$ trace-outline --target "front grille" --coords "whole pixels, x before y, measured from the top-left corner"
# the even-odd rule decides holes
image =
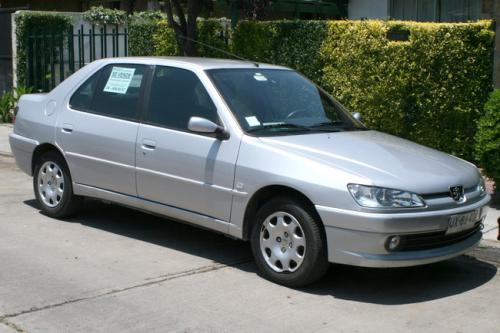
[[[433,193],[423,194],[421,196],[424,200],[428,200],[446,198],[450,198],[451,196],[450,191],[446,191],[448,192]],[[472,186],[474,187],[465,188],[464,190],[464,194],[467,195],[473,193],[477,190],[477,186]]]
[[[402,236],[402,241],[398,251],[412,251],[421,250],[432,249],[454,244],[464,240],[470,237],[482,229],[480,222],[477,222],[472,229],[464,230],[464,231],[448,235],[445,234],[445,231],[429,233]]]

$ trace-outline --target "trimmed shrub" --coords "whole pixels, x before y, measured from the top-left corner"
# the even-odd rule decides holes
[[[235,29],[232,38],[232,51],[238,55],[249,59],[255,61],[271,63],[273,62],[273,41],[276,37],[276,33],[273,28],[273,24],[270,22],[244,21],[240,21]]]
[[[270,21],[266,22],[248,21],[243,21],[239,23],[233,35],[233,40],[232,51],[237,54],[252,60],[278,64],[294,68],[318,83],[321,79],[323,70],[323,61],[318,51],[326,38],[327,28],[327,21],[296,21],[285,20],[283,21]]]
[[[26,76],[27,66],[28,36],[31,34],[55,34],[56,37],[59,33],[68,31],[72,26],[72,21],[70,17],[62,14],[55,14],[43,12],[22,12],[15,17],[16,27],[16,32],[17,68],[18,85],[26,85],[27,80]],[[54,45],[58,45],[62,42],[57,38],[55,38]],[[64,39],[63,45],[66,38],[66,34],[59,35]],[[45,52],[50,52],[50,50],[45,50]]]
[[[156,23],[155,32],[154,30],[153,37],[154,55],[159,56],[178,56],[183,54],[178,43],[176,37],[174,30],[169,26],[166,20],[163,20]]]
[[[135,13],[131,18],[129,24],[129,49],[128,51],[131,56],[151,56],[155,55],[155,49],[157,48],[157,44],[161,42],[161,40],[153,40],[153,36],[158,32],[159,27],[159,23],[162,19],[162,17],[154,14],[158,12],[151,12],[150,15]]]
[[[476,135],[475,156],[479,164],[483,169],[484,173],[495,181],[497,190],[499,189],[500,181],[500,88],[491,93],[490,97],[484,108],[485,113],[479,121],[477,134]]]
[[[201,43],[197,45],[198,55],[204,57],[228,57],[228,55],[213,48],[214,47],[227,51],[229,50],[228,41],[230,21],[223,19],[209,19],[205,20],[200,20],[197,22],[198,34],[198,39]],[[182,55],[182,51],[177,39],[174,31],[168,24],[167,20],[162,20],[157,23],[156,29],[153,35],[154,45],[154,55],[161,56],[175,56]],[[210,45],[211,47],[205,46]]]
[[[325,65],[324,74],[320,81],[328,90],[349,108],[362,114],[367,125],[473,161],[473,151],[471,144],[476,131],[477,123],[492,87],[492,77],[494,34],[491,21],[449,24],[384,21],[330,21],[328,25],[328,34],[321,48],[321,54]],[[387,32],[395,29],[409,32],[409,41],[392,41],[387,38]]]
[[[205,20],[198,20],[197,24],[198,32],[198,40],[205,44],[227,51],[229,51],[230,23],[230,21],[226,19],[207,19]],[[219,58],[227,58],[228,55],[213,48],[201,44],[197,44],[197,49],[199,56]]]

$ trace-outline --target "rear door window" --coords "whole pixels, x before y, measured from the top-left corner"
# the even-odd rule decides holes
[[[130,64],[113,64],[105,67],[86,81],[74,94],[70,100],[70,106],[75,109],[121,119],[133,120],[137,120],[141,93],[144,84],[148,66],[144,65]]]

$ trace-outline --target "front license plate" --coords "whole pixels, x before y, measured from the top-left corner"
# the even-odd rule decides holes
[[[455,233],[472,228],[476,222],[480,220],[480,208],[471,212],[463,214],[456,215],[452,215],[449,219],[446,234],[451,234]]]

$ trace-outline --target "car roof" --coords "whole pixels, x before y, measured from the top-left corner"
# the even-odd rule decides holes
[[[141,63],[155,65],[191,65],[204,70],[209,69],[236,68],[253,68],[276,69],[289,69],[289,68],[281,66],[263,63],[254,62],[250,61],[227,59],[212,58],[192,57],[125,57],[109,58],[98,60],[98,62],[103,62],[111,64],[114,63],[122,63],[127,62]]]

